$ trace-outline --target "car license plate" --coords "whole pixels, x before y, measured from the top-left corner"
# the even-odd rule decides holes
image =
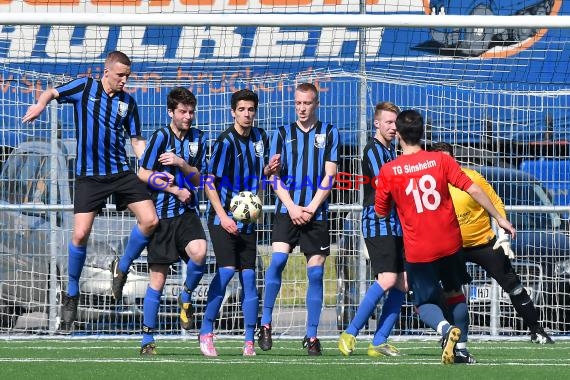
[[[199,300],[206,301],[207,299],[207,295],[209,287],[209,285],[198,285],[195,289],[192,294],[192,299],[196,301],[201,301]]]
[[[470,301],[487,301],[491,300],[492,290],[492,286],[470,286]],[[504,300],[508,301],[509,299],[508,295],[502,288],[498,288],[499,292],[499,296],[500,300]],[[530,297],[532,298],[533,288],[529,287],[525,287]]]
[[[163,291],[163,295],[168,298],[176,298],[182,289],[183,288],[179,285],[174,285],[166,284],[164,287]]]
[[[487,286],[471,286],[470,291],[470,301],[490,300],[491,298],[491,287]]]
[[[194,290],[192,294],[192,299],[195,301],[207,301],[207,295],[209,287],[208,285],[198,285]],[[163,290],[163,295],[167,297],[178,297],[178,295],[182,290],[182,286],[178,285],[171,284],[166,284]]]

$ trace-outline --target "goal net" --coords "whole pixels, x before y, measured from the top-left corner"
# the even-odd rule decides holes
[[[360,162],[362,149],[374,132],[372,121],[374,105],[382,100],[421,111],[426,121],[426,147],[437,141],[450,142],[460,163],[481,168],[504,201],[520,236],[512,244],[517,256],[513,264],[540,312],[540,322],[553,333],[570,331],[570,248],[568,229],[570,174],[568,151],[570,112],[569,30],[559,27],[570,13],[570,1],[556,0],[484,1],[458,0],[438,1],[220,0],[202,1],[0,1],[0,261],[0,334],[55,333],[59,326],[61,294],[67,287],[67,245],[71,235],[75,150],[73,109],[53,103],[33,124],[22,124],[21,117],[44,89],[81,76],[101,77],[105,54],[115,49],[125,52],[134,63],[127,90],[137,102],[146,138],[154,129],[167,124],[166,95],[173,86],[186,86],[199,98],[195,126],[206,132],[210,143],[232,123],[229,100],[233,91],[249,87],[261,97],[256,123],[270,134],[279,126],[295,120],[293,95],[296,84],[312,81],[320,91],[319,119],[337,125],[341,133],[339,173],[331,198],[331,254],[325,265],[324,305],[318,334],[336,336],[350,321],[373,278],[360,236],[361,187],[368,179],[361,176]],[[79,314],[74,334],[141,334],[143,298],[149,281],[145,255],[132,266],[123,301],[115,305],[111,297],[110,261],[122,254],[135,217],[109,207],[96,219],[81,280]],[[467,288],[472,333],[492,336],[524,334],[527,328],[515,312],[506,293],[479,267],[468,265],[474,280]],[[279,336],[302,337],[305,333],[306,258],[296,249],[288,261],[274,312],[273,331]],[[184,267],[173,265],[161,300],[158,329],[164,334],[187,334],[179,329],[177,297],[183,283]],[[243,334],[240,304],[241,290],[236,276],[229,285],[215,330],[220,334]],[[271,194],[265,194],[265,212],[258,226],[258,287],[262,306],[264,273],[271,259]],[[209,283],[215,271],[215,256],[209,243],[207,273],[193,295],[196,312],[194,329],[188,334],[195,334],[203,316]],[[393,334],[404,335],[433,334],[417,318],[409,295]],[[378,317],[375,313],[362,333],[373,334]]]

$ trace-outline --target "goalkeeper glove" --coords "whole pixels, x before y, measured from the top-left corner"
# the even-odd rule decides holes
[[[496,242],[493,247],[493,250],[497,250],[500,246],[502,248],[505,255],[510,259],[514,259],[515,255],[511,247],[509,236],[505,231],[504,229],[500,228],[499,227],[497,231]]]

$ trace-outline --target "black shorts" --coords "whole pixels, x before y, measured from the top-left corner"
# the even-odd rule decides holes
[[[298,244],[305,256],[310,256],[318,254],[326,256],[330,256],[330,235],[327,221],[318,221],[312,220],[307,224],[300,226],[294,225],[289,214],[275,213],[274,223],[272,231],[272,243],[281,242],[286,243],[290,245],[290,253]]]
[[[206,240],[206,236],[199,217],[195,212],[185,212],[184,214],[175,217],[159,220],[159,223],[148,245],[148,253],[147,260],[148,264],[164,264],[169,265],[175,263],[181,258],[186,262],[189,258],[185,250],[187,246],[191,241],[201,239]]]
[[[151,196],[147,187],[138,177],[133,171],[128,171],[106,176],[78,176],[75,182],[74,205],[74,213],[100,212],[105,207],[107,200],[110,195],[115,195],[117,210],[125,210],[129,204],[146,200],[151,200]]]
[[[255,269],[256,258],[257,254],[257,236],[255,232],[248,234],[244,233],[240,233],[236,236],[229,233],[220,225],[215,225],[209,222],[208,228],[216,259],[216,264],[218,268],[223,267],[234,267],[239,270],[250,269]]]
[[[408,285],[413,292],[414,305],[418,306],[429,303],[440,304],[441,298],[441,290],[448,291],[462,291],[462,285],[470,283],[471,278],[467,271],[463,254],[459,251],[458,253],[438,259],[436,261],[425,263],[410,263],[406,262],[405,266],[407,274]]]
[[[399,236],[377,236],[379,237],[365,238],[364,240],[367,248],[375,278],[380,273],[388,272],[393,273],[400,273],[404,272],[403,242],[403,238]]]

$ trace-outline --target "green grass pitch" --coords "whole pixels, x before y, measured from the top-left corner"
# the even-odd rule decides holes
[[[139,341],[134,339],[19,339],[15,338],[0,340],[0,379],[126,379],[130,380],[147,379],[260,379],[264,380],[287,379],[400,379],[440,380],[445,379],[518,379],[562,379],[570,377],[570,340],[560,340],[553,345],[541,346],[525,341],[493,341],[469,342],[470,350],[480,363],[473,365],[453,365],[445,366],[440,363],[440,351],[437,340],[400,340],[393,342],[404,354],[399,357],[370,358],[365,354],[369,339],[361,338],[354,354],[349,357],[341,356],[333,339],[323,340],[323,357],[308,357],[299,340],[275,339],[273,350],[266,352],[257,349],[257,357],[242,357],[241,352],[242,340],[220,338],[215,341],[220,356],[216,358],[206,358],[201,355],[195,337],[176,339],[157,337],[158,355],[154,357],[139,357]]]

